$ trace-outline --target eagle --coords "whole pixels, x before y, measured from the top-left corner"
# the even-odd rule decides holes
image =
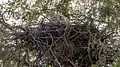
[[[64,16],[57,14],[55,15],[53,15],[50,20],[50,23],[53,25],[57,25],[66,24],[64,25],[68,24],[68,19]]]

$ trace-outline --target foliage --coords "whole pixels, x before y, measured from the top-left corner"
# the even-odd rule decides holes
[[[115,64],[113,64],[113,67],[119,67],[120,65],[120,59],[119,56]]]
[[[98,60],[94,62],[90,62],[91,66],[94,65],[94,64],[99,66],[100,67],[104,66],[108,64],[112,64],[119,54],[119,39],[120,19],[120,12],[119,14],[120,6],[120,1],[118,0],[29,0],[10,0],[9,2],[2,4],[0,4],[0,63],[1,67],[20,67],[23,65],[29,66],[30,67],[34,67],[34,63],[39,52],[35,49],[36,46],[32,44],[25,45],[27,41],[20,41],[28,37],[24,34],[29,31],[31,35],[34,35],[36,30],[37,32],[38,30],[38,26],[40,30],[42,26],[42,25],[50,23],[50,18],[56,14],[58,14],[62,16],[60,19],[66,27],[65,29],[74,28],[74,26],[72,28],[71,25],[78,25],[79,26],[84,25],[88,25],[88,26],[84,26],[83,29],[88,29],[89,25],[93,25],[93,26],[100,32],[93,35],[89,35],[90,39],[89,40],[88,38],[89,42],[87,45],[88,48],[92,48],[90,49],[88,49],[88,55],[89,53],[91,57],[97,55],[93,55],[98,52],[95,51],[101,52],[99,53],[104,52],[102,53],[106,55],[100,55]],[[67,24],[69,25],[64,24],[64,21],[69,23]],[[52,64],[48,64],[49,66],[53,66]],[[77,27],[80,29],[82,29],[81,27]],[[15,41],[14,37],[15,38],[18,37]],[[99,46],[94,46],[97,44]],[[32,45],[32,49],[30,48],[31,46]],[[109,62],[110,63],[105,63],[105,62]],[[56,28],[54,29],[58,29],[60,28]],[[76,32],[80,32],[82,31],[78,31]],[[81,32],[85,32],[87,31],[83,31]],[[44,61],[46,57],[44,57]],[[25,37],[22,39],[20,38]],[[118,64],[120,63],[115,62]],[[45,66],[46,64],[42,65]],[[100,40],[104,39],[103,40],[103,41]],[[90,51],[93,50],[93,52]],[[42,28],[45,29],[47,28]],[[98,51],[101,50],[103,51]],[[108,59],[110,60],[105,60]],[[33,48],[34,46],[34,50]]]

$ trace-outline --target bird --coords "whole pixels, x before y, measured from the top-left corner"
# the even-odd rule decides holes
[[[50,19],[50,23],[53,25],[59,25],[61,21],[60,20],[60,15],[53,15]]]
[[[51,24],[56,25],[62,25],[60,24],[68,25],[68,20],[65,16],[57,14],[55,15],[53,15],[50,20]]]

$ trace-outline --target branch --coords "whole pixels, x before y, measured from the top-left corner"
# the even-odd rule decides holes
[[[6,27],[12,31],[16,31],[14,30],[13,30],[11,25],[5,22],[5,21],[3,17],[4,13],[7,12],[9,11],[5,11],[5,12],[2,13],[2,15],[0,11],[0,24],[4,25]]]
[[[50,51],[55,59],[59,66],[62,67],[60,63],[55,55],[52,51],[51,49]]]

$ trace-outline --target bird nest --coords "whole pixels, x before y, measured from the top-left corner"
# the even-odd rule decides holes
[[[99,30],[95,25],[84,23],[86,24],[78,24],[80,25],[74,24],[67,24],[69,25],[63,24],[58,25],[50,24],[45,24],[41,23],[38,27],[25,27],[24,29],[20,28],[24,31],[23,32],[19,32],[19,34],[15,35],[14,41],[15,40],[16,40],[20,42],[19,45],[21,48],[27,48],[31,51],[35,50],[36,52],[36,57],[34,61],[34,66],[32,67],[39,67],[44,65],[48,66],[51,65],[54,67],[90,67],[93,65],[91,64],[98,64],[99,62],[108,63],[110,59],[105,59],[107,60],[103,61],[105,57],[109,55],[106,53],[107,43],[108,35],[106,35],[102,33]]]

